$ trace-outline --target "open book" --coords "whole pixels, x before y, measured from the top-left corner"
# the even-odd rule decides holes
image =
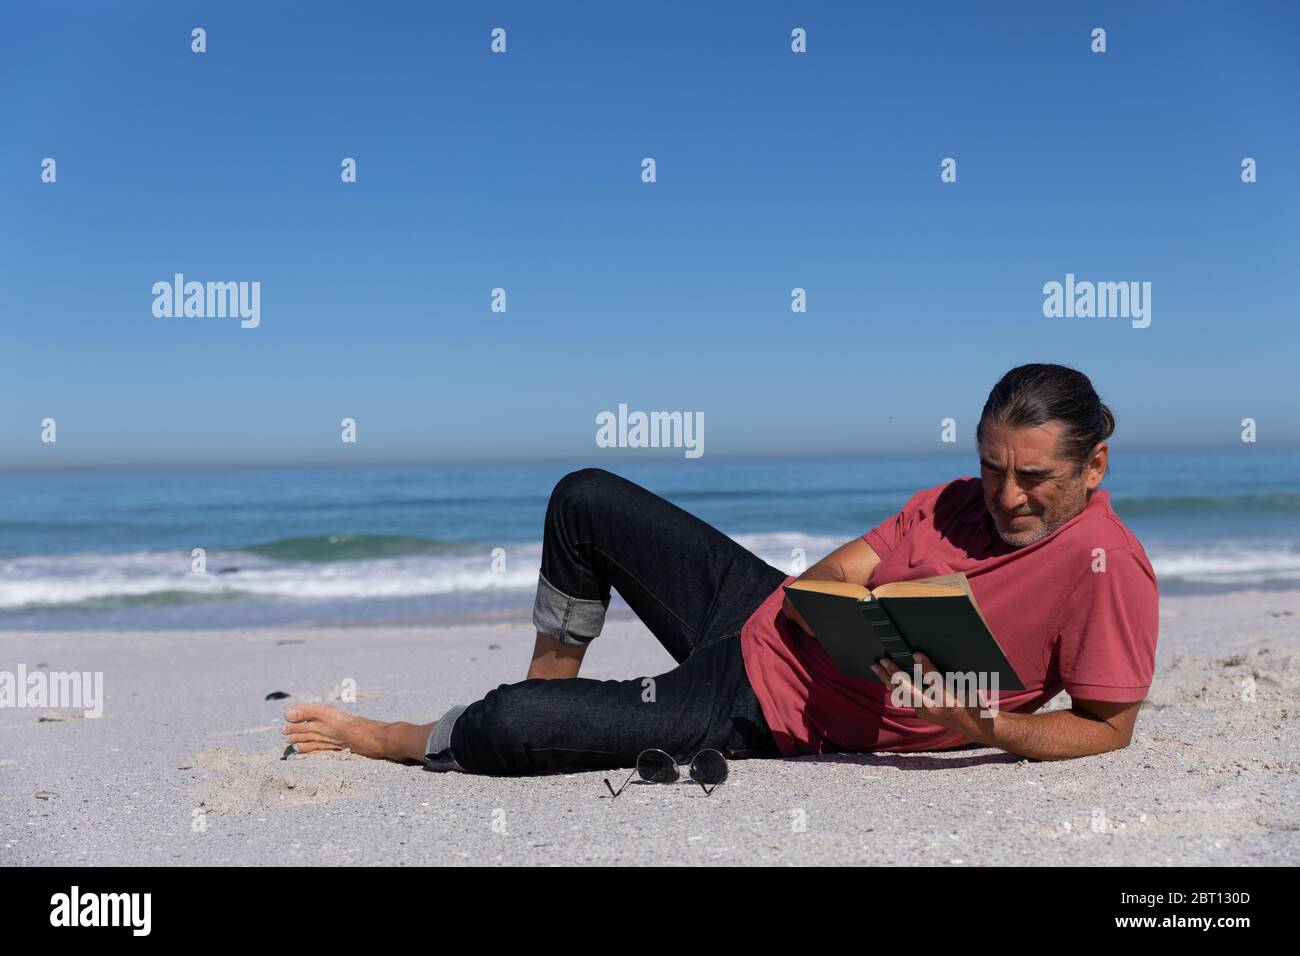
[[[887,656],[911,678],[914,673],[913,650],[926,654],[940,672],[997,673],[999,690],[1025,690],[984,620],[964,574],[960,573],[881,585],[872,590],[857,585],[828,581],[796,581],[784,588],[787,595],[841,673],[880,683],[870,665]]]

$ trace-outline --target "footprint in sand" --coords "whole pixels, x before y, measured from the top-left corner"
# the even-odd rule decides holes
[[[355,779],[350,765],[357,759],[347,752],[318,754],[310,761],[281,762],[275,754],[246,754],[227,747],[220,747],[199,754],[187,763],[187,772],[193,781],[187,788],[188,797],[210,815],[240,815],[286,807],[315,804],[374,794],[378,791]]]

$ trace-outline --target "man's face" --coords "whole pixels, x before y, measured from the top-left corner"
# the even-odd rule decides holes
[[[1059,422],[1051,421],[1037,427],[1014,428],[997,424],[986,425],[980,446],[981,477],[986,505],[998,534],[1008,544],[1019,547],[1038,542],[1084,509],[1089,491],[1097,486],[1105,472],[1107,446],[1102,442],[1090,461],[1077,473],[1075,462],[1057,457],[1057,443],[1062,427]]]

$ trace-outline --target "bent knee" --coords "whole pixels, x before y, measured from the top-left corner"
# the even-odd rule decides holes
[[[587,508],[596,506],[609,499],[613,490],[622,480],[612,473],[600,468],[590,467],[573,471],[567,474],[557,482],[553,489],[548,506],[548,512],[552,512],[558,508],[567,507]]]
[[[489,742],[494,750],[516,751],[536,743],[536,735],[545,728],[539,725],[538,701],[527,681],[521,683],[502,685],[488,693],[462,715],[461,721],[466,721],[466,730],[472,732],[478,740]]]

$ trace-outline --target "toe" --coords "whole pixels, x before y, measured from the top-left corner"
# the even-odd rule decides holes
[[[286,735],[289,741],[295,743],[313,743],[317,742],[328,743],[334,742],[329,738],[316,733],[306,732],[295,732],[290,734]]]
[[[291,708],[286,714],[286,718],[291,721],[298,722],[312,720],[329,719],[338,715],[335,707],[325,705],[302,704]]]
[[[308,753],[327,750],[337,750],[342,749],[336,744],[318,741],[294,744],[298,753]]]

